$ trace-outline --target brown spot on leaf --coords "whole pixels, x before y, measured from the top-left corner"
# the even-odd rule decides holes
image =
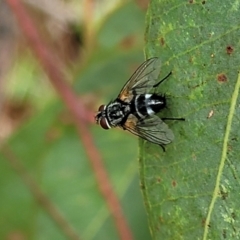
[[[160,43],[163,47],[165,43],[165,41],[163,37],[162,36],[160,39]]]
[[[222,82],[223,84],[223,82],[227,82],[227,76],[223,73],[219,74],[218,73],[217,78],[218,82]]]
[[[172,186],[175,187],[176,187],[177,184],[175,180],[172,181]]]
[[[226,51],[228,55],[231,55],[232,54],[234,50],[232,46],[228,45],[226,48]]]
[[[192,4],[193,2],[193,0],[189,0],[189,3]]]
[[[158,184],[159,183],[161,182],[161,178],[159,176],[157,179]]]
[[[207,1],[202,1],[203,6],[206,2]]]

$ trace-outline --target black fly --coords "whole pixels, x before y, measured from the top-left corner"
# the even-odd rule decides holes
[[[166,107],[166,99],[165,95],[161,95],[154,93],[150,93],[151,89],[156,89],[159,85],[171,75],[171,72],[164,78],[161,81],[157,82],[160,71],[160,60],[157,58],[151,58],[141,64],[124,86],[115,100],[106,105],[101,105],[95,118],[96,122],[101,125],[102,128],[109,129],[112,127],[120,127],[125,130],[127,130],[136,135],[148,141],[160,145],[164,150],[164,145],[171,143],[173,141],[174,137],[172,130],[168,128],[167,124],[162,121],[165,120],[185,120],[182,118],[164,118],[160,119],[156,114]]]

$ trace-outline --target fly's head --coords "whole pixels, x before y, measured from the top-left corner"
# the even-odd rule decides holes
[[[98,112],[95,117],[95,120],[97,124],[99,124],[102,128],[107,130],[111,128],[111,124],[110,126],[108,119],[107,118],[107,109],[106,111],[107,106],[105,105],[101,105],[98,110]]]
[[[125,117],[129,114],[130,108],[129,104],[124,104],[120,102],[116,101],[112,101],[114,102],[111,102],[107,105],[102,105],[99,107],[97,115],[95,117],[96,122],[104,129],[110,129],[111,127],[115,127],[119,126]]]

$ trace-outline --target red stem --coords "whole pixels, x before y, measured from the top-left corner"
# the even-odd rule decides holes
[[[87,123],[89,118],[89,113],[82,102],[80,101],[66,81],[61,70],[62,69],[56,56],[51,49],[39,34],[36,27],[37,26],[28,14],[20,0],[4,0],[8,3],[16,17],[19,25],[33,52],[47,74],[51,82],[74,118],[83,146],[90,161],[98,183],[100,191],[106,201],[113,218],[120,237],[120,239],[128,240],[132,239],[132,235],[122,211],[119,200],[114,192],[105,169],[99,152],[95,145],[91,134],[89,131]]]

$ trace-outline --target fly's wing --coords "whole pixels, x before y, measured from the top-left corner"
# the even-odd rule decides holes
[[[120,99],[123,101],[129,101],[132,99],[133,95],[144,94],[150,91],[152,87],[156,84],[160,72],[160,68],[161,64],[160,59],[155,57],[147,60],[141,64],[131,77],[124,86],[121,91],[118,97]]]
[[[123,127],[123,128],[140,137],[151,142],[162,146],[170,143],[173,141],[174,137],[172,130],[168,128],[167,124],[164,123],[158,116],[154,115],[148,117],[142,120],[138,120],[133,114],[130,114],[128,118]]]

